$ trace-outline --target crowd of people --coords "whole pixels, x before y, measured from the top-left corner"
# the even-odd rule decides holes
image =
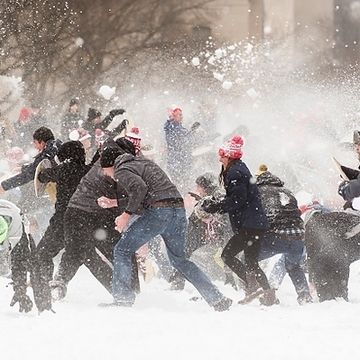
[[[127,119],[116,121],[116,117],[125,114],[125,109],[113,109],[103,118],[101,112],[93,108],[89,108],[86,120],[81,117],[79,100],[75,98],[70,101],[68,112],[56,132],[50,129],[38,106],[22,109],[17,122],[9,127],[3,122],[2,145],[8,166],[0,185],[0,270],[13,280],[14,295],[10,305],[19,304],[19,311],[30,312],[34,304],[27,291],[28,283],[32,286],[35,304],[39,312],[53,310],[53,302],[66,296],[68,284],[76,274],[81,265],[85,265],[95,277],[114,298],[108,306],[133,306],[136,296],[140,291],[139,273],[147,276],[151,270],[146,258],[150,256],[156,261],[161,276],[168,281],[172,289],[182,290],[186,280],[195,287],[207,303],[216,311],[227,311],[234,302],[221,293],[211,278],[215,267],[225,283],[243,290],[245,295],[238,303],[245,304],[258,298],[263,305],[271,306],[280,302],[275,292],[284,274],[288,273],[296,291],[298,303],[302,305],[313,301],[306,275],[305,224],[294,194],[284,186],[284,182],[269,171],[266,165],[262,165],[254,177],[243,160],[244,138],[240,135],[231,136],[218,150],[221,171],[218,180],[214,173],[204,173],[192,179],[192,149],[201,124],[195,121],[189,130],[182,125],[183,113],[180,107],[173,107],[164,125],[167,159],[167,168],[163,169],[147,155],[138,127],[129,128]],[[270,281],[258,263],[277,254],[282,254],[275,270],[281,273],[277,281]],[[349,201],[360,195],[359,185],[355,179],[341,184],[339,194]],[[191,259],[194,252],[203,247],[212,249],[206,261],[208,275]],[[34,158],[27,157],[21,147],[31,139],[37,152]],[[53,260],[61,251],[61,258],[55,273]],[[55,205],[48,200],[54,189],[56,183]],[[13,141],[9,144],[9,134],[14,134]],[[40,219],[51,218],[42,225]],[[36,187],[37,197],[33,185],[34,179]]]

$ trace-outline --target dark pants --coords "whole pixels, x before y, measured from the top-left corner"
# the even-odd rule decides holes
[[[257,281],[264,290],[270,289],[269,283],[265,274],[259,266],[258,261],[258,256],[260,249],[260,242],[264,233],[265,232],[253,229],[241,229],[237,234],[233,235],[225,247],[221,256],[224,262],[244,283],[247,287],[248,283],[246,275],[250,273],[255,273]],[[236,256],[242,251],[244,251],[245,259],[245,266]]]
[[[113,270],[112,266],[113,260],[113,249],[120,237],[119,233],[115,229],[114,216],[109,216],[109,213],[99,214],[88,213],[74,208],[68,208],[65,214],[64,220],[65,240],[65,251],[62,256],[58,272],[56,276],[56,280],[68,284],[75,275],[81,265],[85,265],[99,282],[111,293],[112,291],[112,280]],[[139,287],[136,262],[134,257],[132,264],[132,283],[137,291]]]
[[[53,259],[64,247],[64,229],[63,225],[64,221],[64,212],[54,213],[50,221],[49,225],[35,250],[35,254],[32,268],[31,283],[33,288],[34,298],[37,308],[41,311],[51,308],[51,293],[49,283],[52,280],[54,268]]]
[[[271,257],[277,254],[284,254],[285,258],[285,268],[293,284],[298,295],[310,294],[307,280],[303,269],[301,265],[302,259],[303,259],[304,247],[303,237],[299,236],[284,235],[280,236],[273,233],[266,233],[261,242],[261,246],[258,260],[260,261]]]

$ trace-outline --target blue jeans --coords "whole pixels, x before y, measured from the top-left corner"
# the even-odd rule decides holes
[[[273,233],[266,233],[263,238],[261,244],[258,259],[260,261],[271,257],[277,254],[284,254],[285,268],[288,273],[298,295],[301,296],[305,293],[309,293],[308,283],[302,266],[304,249],[304,242],[300,237],[296,238],[282,238]]]
[[[185,238],[187,222],[185,208],[151,208],[145,210],[142,216],[137,219],[125,232],[122,237],[115,246],[114,253],[113,295],[116,302],[133,304],[135,300],[135,293],[131,286],[131,259],[134,253],[143,245],[148,242],[156,236],[161,235],[165,243],[167,250],[169,259],[174,268],[180,271],[187,280],[191,282],[211,307],[224,298],[218,289],[213,285],[208,277],[192,262],[185,257]]]

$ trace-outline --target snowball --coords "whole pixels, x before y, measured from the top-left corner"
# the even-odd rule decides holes
[[[222,84],[222,88],[226,90],[229,90],[233,85],[234,84],[230,81],[224,81]]]
[[[81,48],[82,47],[84,43],[84,39],[80,37],[77,37],[75,40],[75,44],[76,46]]]
[[[94,235],[95,239],[99,241],[103,241],[106,240],[107,236],[107,232],[104,229],[100,228],[96,230]]]
[[[219,74],[221,73],[214,72],[213,74],[214,78],[222,82],[224,78],[224,74]]]
[[[116,87],[112,87],[111,89],[108,85],[102,85],[99,90],[100,95],[106,100],[110,100],[110,99],[115,93]]]
[[[252,88],[246,91],[246,92],[249,97],[253,99],[256,99],[258,96],[258,94],[254,88]]]
[[[194,57],[191,61],[192,65],[195,66],[199,66],[200,64],[200,59],[198,57]]]

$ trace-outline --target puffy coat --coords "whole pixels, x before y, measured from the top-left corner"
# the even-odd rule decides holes
[[[280,234],[291,235],[303,235],[304,231],[304,225],[296,199],[290,191],[284,187],[284,183],[277,177],[268,171],[266,171],[257,177],[257,183],[259,190],[263,207],[270,226],[270,230]]]

